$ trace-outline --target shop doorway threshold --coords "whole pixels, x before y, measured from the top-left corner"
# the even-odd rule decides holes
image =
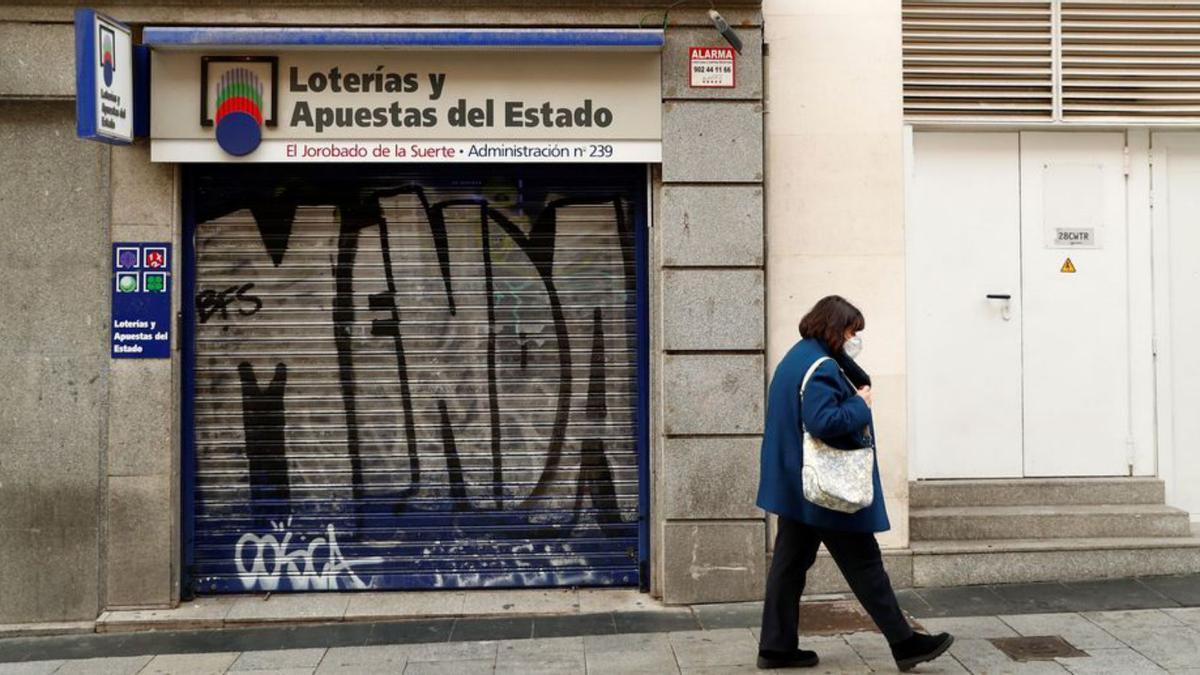
[[[182,603],[176,608],[107,610],[96,620],[96,632],[131,632],[151,630],[185,630],[229,628],[281,624],[379,622],[437,618],[563,616],[619,612],[663,612],[680,611],[634,589],[531,589],[527,590],[483,590],[368,592],[334,592],[234,595],[203,597]]]

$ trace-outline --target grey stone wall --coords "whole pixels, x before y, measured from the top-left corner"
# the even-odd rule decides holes
[[[88,620],[96,617],[103,587],[99,552],[102,542],[104,448],[108,411],[109,147],[74,138],[74,109],[71,102],[0,101],[0,248],[0,501],[0,623]]]
[[[763,589],[766,526],[762,512],[755,505],[759,443],[764,409],[764,328],[762,31],[758,26],[737,28],[746,45],[738,57],[735,89],[693,89],[688,86],[687,54],[690,46],[723,46],[722,37],[707,27],[668,30],[664,59],[664,151],[655,227],[656,297],[657,440],[655,456],[659,590],[666,603],[691,603],[759,599]]]
[[[103,554],[106,565],[105,608],[168,606],[178,598],[179,486],[179,432],[176,423],[180,387],[177,378],[179,358],[168,359],[121,359],[112,361],[109,394],[113,413],[107,439],[108,452],[106,505],[108,534]],[[142,140],[131,146],[115,147],[112,152],[112,241],[172,242],[175,255],[179,256],[178,201],[174,165],[150,163],[148,141]],[[176,261],[170,264],[175,274],[173,305],[178,310],[181,267]]]

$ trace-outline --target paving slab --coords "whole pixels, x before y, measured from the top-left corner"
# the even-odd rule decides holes
[[[354,669],[367,670],[384,669],[388,672],[401,673],[408,662],[408,658],[413,648],[408,645],[377,645],[371,646],[344,647],[328,649],[320,664],[318,673],[340,671],[344,669]]]
[[[217,652],[198,654],[164,654],[155,656],[138,675],[223,675],[233,664],[240,655],[236,652]]]
[[[533,638],[569,637],[591,635],[615,634],[616,630],[613,612],[605,613],[559,616],[533,617]]]
[[[378,664],[358,664],[347,666],[323,665],[314,671],[314,675],[397,675],[404,672],[405,664],[397,665],[380,663]]]
[[[287,594],[264,596],[244,596],[237,599],[225,617],[225,625],[288,622],[338,622],[343,620],[350,600],[350,594],[332,593],[316,593],[314,594]]]
[[[233,596],[202,598],[182,603],[174,608],[135,610],[115,610],[103,612],[96,622],[96,632],[123,632],[148,630],[160,627],[168,627],[173,630],[218,628],[222,626],[226,617],[240,598]]]
[[[817,637],[804,641],[804,648],[816,651],[820,660],[819,664],[813,668],[805,670],[809,673],[835,675],[841,673],[868,673],[872,671],[865,661],[847,641],[841,637]]]
[[[285,668],[281,669],[246,671],[252,672],[256,675],[315,675],[315,669],[311,668]],[[232,673],[237,671],[227,671]]]
[[[748,629],[725,629],[721,630],[672,632],[669,637],[678,664],[681,670],[704,667],[753,665],[757,658],[757,641]]]
[[[1073,673],[1080,675],[1136,675],[1166,672],[1153,662],[1128,647],[1118,649],[1104,649],[1088,650],[1089,656],[1085,658],[1060,658],[1055,660]]]
[[[508,617],[478,618],[472,617],[455,620],[449,640],[454,641],[483,641],[532,638],[533,633],[533,619],[529,617]]]
[[[321,662],[326,652],[325,648],[311,648],[309,649],[296,649],[249,651],[243,652],[237,659],[230,668],[230,672],[247,671],[258,671],[288,669],[304,669],[315,670]]]
[[[59,659],[55,661],[38,661],[18,663],[0,663],[0,675],[49,675],[57,670],[67,662]]]
[[[761,671],[754,666],[744,665],[739,666],[722,666],[691,668],[680,669],[681,675],[761,675]]]
[[[862,631],[876,631],[877,629],[873,620],[856,600],[844,601],[809,603],[802,603],[800,607],[799,624],[799,632],[803,634],[832,636]]]
[[[1096,624],[1076,613],[1053,613],[1049,614],[1029,614],[1000,616],[1001,620],[1023,636],[1059,636],[1080,650],[1103,649],[1119,649],[1125,646],[1119,640]]]
[[[425,662],[409,663],[404,671],[404,675],[465,675],[490,674],[494,673],[495,660],[482,659],[484,660],[460,661]]]
[[[921,624],[926,631],[932,634],[943,632],[951,633],[957,639],[980,639],[1017,637],[1018,633],[1010,626],[997,617],[990,616],[986,617],[959,617],[922,619]]]
[[[449,640],[457,620],[453,619],[435,619],[424,621],[394,622],[372,624],[370,633],[364,643],[368,645],[385,645],[442,642]]]
[[[553,674],[558,673],[583,675],[586,671],[583,637],[568,637],[530,640],[506,641],[499,645],[496,662],[496,673],[519,675],[526,673]]]
[[[630,634],[622,635],[588,636],[584,638],[584,650],[588,675],[643,674],[675,673],[679,670],[668,634]]]
[[[746,603],[737,603],[706,605],[697,605],[692,608],[694,615],[702,627],[707,630],[729,628],[746,628],[755,627],[761,624],[763,607],[763,602],[750,602]]]
[[[1128,630],[1118,633],[1117,637],[1131,648],[1163,668],[1170,670],[1197,666],[1200,662],[1200,633],[1190,627],[1181,625],[1177,627],[1162,627],[1151,630],[1139,631]]]
[[[1060,674],[1068,672],[1064,666],[1052,661],[1015,662],[986,639],[969,639],[957,639],[950,649],[949,654],[971,673],[1000,673],[1016,675],[1056,673]],[[947,658],[943,654],[942,659]]]
[[[1175,605],[1175,602],[1135,579],[1118,579],[1114,580],[1067,582],[1063,583],[1066,595],[1070,600],[1072,611],[1104,611],[1160,608]]]
[[[1153,590],[1185,607],[1193,607],[1200,606],[1200,575],[1186,575],[1179,576],[1146,577],[1139,579],[1142,583]]]
[[[617,633],[639,633],[698,630],[702,627],[690,609],[672,609],[659,612],[613,612]]]
[[[579,612],[579,601],[575,590],[537,590],[501,590],[478,593],[466,593],[463,609],[464,616],[488,615],[566,614]]]
[[[463,615],[466,593],[459,591],[431,591],[427,592],[364,593],[352,594],[343,615],[346,621],[377,621],[392,618],[436,617],[455,617]]]
[[[899,603],[904,611],[914,615],[930,612],[932,608],[929,604],[916,590],[910,589],[901,589],[894,591]],[[853,596],[845,597],[831,598],[839,600],[854,600]]]
[[[579,613],[651,611],[657,611],[667,608],[661,602],[644,593],[636,590],[616,589],[580,589],[577,593]]]
[[[1138,633],[1167,628],[1173,628],[1185,625],[1182,621],[1162,611],[1156,610],[1128,610],[1124,611],[1092,612],[1081,613],[1084,617],[1102,628],[1119,639],[1126,633]]]
[[[1200,607],[1189,607],[1185,608],[1170,608],[1161,610],[1171,617],[1196,629],[1200,629]]]
[[[439,661],[469,661],[490,659],[495,660],[499,643],[495,641],[472,641],[470,642],[454,642],[430,644],[421,644],[409,646],[407,659],[408,663],[415,663]]]
[[[138,673],[152,660],[153,656],[129,656],[125,657],[108,657],[67,661],[54,673],[65,675],[134,675]]]
[[[36,623],[0,624],[0,639],[14,637],[31,637],[93,633],[97,628],[96,622],[90,621],[82,621],[80,622],[56,622]]]
[[[1076,611],[1064,585],[1060,582],[1040,582],[1034,583],[1001,585],[992,587],[993,591],[1010,605],[1011,613],[1036,613],[1040,614],[1068,612]],[[1094,610],[1099,608],[1089,607]]]
[[[914,615],[920,618],[954,616],[982,616],[1009,613],[1012,607],[1009,603],[990,587],[984,586],[971,586],[969,587],[941,588],[928,588],[918,589],[917,593],[928,605],[930,609],[915,608]]]

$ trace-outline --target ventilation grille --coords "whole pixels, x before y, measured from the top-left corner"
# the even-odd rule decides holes
[[[1200,0],[1165,2],[1158,0],[903,0],[904,92],[906,117],[916,122],[957,122],[1200,123]]]
[[[1052,120],[1054,111],[1052,5],[1049,1],[1012,0],[1008,2],[952,1],[923,0],[903,2],[904,87],[906,116],[911,119],[927,121]]]
[[[1148,2],[1136,0],[1106,0],[1082,2],[1063,0],[1061,9],[1062,109],[1063,120],[1084,120],[1191,121],[1200,120],[1200,2]]]

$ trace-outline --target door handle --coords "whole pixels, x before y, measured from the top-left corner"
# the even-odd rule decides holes
[[[999,301],[1003,303],[1001,307],[1001,316],[1004,321],[1011,321],[1011,306],[1012,294],[987,294],[986,297],[989,301]]]

